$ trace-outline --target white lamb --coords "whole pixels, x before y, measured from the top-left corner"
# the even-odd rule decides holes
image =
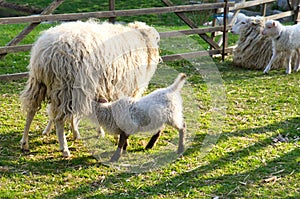
[[[110,161],[118,161],[121,155],[123,150],[126,150],[128,136],[140,132],[158,131],[157,135],[152,137],[145,149],[151,149],[157,140],[164,125],[167,124],[175,128],[179,131],[179,137],[178,154],[182,154],[184,150],[185,123],[184,122],[182,108],[182,99],[180,93],[186,78],[186,74],[179,74],[177,78],[173,84],[166,88],[159,89],[139,99],[132,98],[128,97],[120,99],[114,102],[108,103],[102,103],[94,102],[94,115],[96,115],[97,121],[105,130],[107,132],[114,135],[120,135],[119,138],[118,148],[112,157]]]
[[[262,33],[264,35],[266,35],[272,38],[272,48],[273,54],[270,61],[269,62],[264,71],[264,73],[268,73],[275,59],[278,55],[280,53],[287,53],[288,57],[288,65],[286,69],[286,73],[289,74],[291,73],[291,69],[292,55],[294,51],[296,52],[297,56],[297,57],[294,69],[295,72],[299,71],[300,67],[299,65],[300,47],[300,25],[286,26],[282,25],[279,21],[269,20],[265,23],[265,27]]]

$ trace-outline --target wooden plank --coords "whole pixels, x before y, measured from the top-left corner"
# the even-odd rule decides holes
[[[168,55],[162,56],[163,61],[177,61],[187,59],[194,58],[202,56],[210,56],[220,54],[221,50],[209,50],[207,51],[201,51],[185,53]],[[0,81],[9,81],[16,80],[20,79],[27,78],[29,74],[28,72],[24,72],[22,73],[8,74],[4,75],[0,75]],[[233,52],[233,48],[231,47],[225,49],[225,53],[231,53]]]
[[[282,18],[287,17],[294,15],[294,11],[288,11],[284,12],[277,14],[265,17],[266,20],[273,20]]]
[[[30,33],[34,28],[40,24],[40,22],[36,22],[38,23],[32,23],[25,28],[13,39],[5,46],[13,46],[20,42],[24,37]],[[53,12],[58,6],[62,4],[64,0],[54,0],[49,6],[42,11],[41,15],[47,15]],[[8,53],[3,53],[5,54],[1,54],[0,57],[1,58],[7,54]]]
[[[174,13],[182,20],[191,28],[198,28],[198,26],[193,23],[184,13]],[[220,47],[216,42],[207,35],[205,34],[197,34],[208,43],[209,43],[209,45],[216,49],[219,49]],[[162,0],[163,3],[168,6],[173,6],[172,2],[171,2],[168,0]]]
[[[186,53],[176,54],[162,56],[162,59],[164,62],[169,61],[176,61],[194,58],[204,56],[210,56],[214,55],[221,54],[222,50],[220,49],[213,49],[215,50],[199,51]],[[225,51],[225,53],[231,53],[233,52],[233,48],[226,48]]]
[[[41,9],[33,8],[29,6],[25,5],[21,5],[13,3],[7,2],[3,0],[0,0],[0,6],[6,8],[7,8],[18,11],[26,13],[31,14],[41,13],[42,11]]]
[[[217,27],[203,28],[193,29],[189,30],[173,31],[165,32],[161,32],[159,33],[162,39],[163,38],[170,37],[174,37],[184,35],[198,34],[208,32],[218,31],[222,31],[224,27],[220,26],[215,26]],[[30,51],[33,45],[34,44],[27,44],[27,45],[9,46],[0,47],[0,54],[13,53],[19,52],[23,52]],[[232,26],[227,26],[227,30],[229,30],[231,27]]]
[[[224,7],[224,3],[208,3],[196,5],[187,5],[167,7],[147,8],[127,10],[104,11],[100,12],[73,13],[71,14],[59,14],[34,16],[14,17],[0,18],[0,24],[7,24],[30,23],[34,23],[46,21],[72,21],[81,19],[92,18],[105,18],[125,16],[142,15],[152,14],[156,14],[173,13],[171,12],[178,13],[192,11],[210,10],[219,8]],[[235,5],[232,2],[231,5]]]
[[[223,26],[214,26],[216,27],[202,28],[197,28],[189,30],[171,31],[165,32],[161,32],[159,33],[161,38],[173,37],[185,35],[200,34],[202,34],[212,32],[223,31]],[[232,27],[228,25],[226,30],[228,30]]]
[[[12,46],[10,46],[0,47],[0,54],[5,54],[9,53],[22,52],[28,51],[32,48],[32,44],[27,44],[29,45]]]
[[[277,1],[275,0],[251,0],[253,1],[248,1],[241,3],[235,3],[237,4],[233,5],[233,7],[231,3],[228,3],[229,9],[229,11],[232,11],[245,8],[251,7],[267,3],[271,3]],[[219,8],[218,11],[218,13],[222,13],[224,12],[224,8]]]
[[[0,81],[9,81],[16,80],[28,77],[29,73],[27,72],[22,73],[9,74],[5,75],[0,75]]]

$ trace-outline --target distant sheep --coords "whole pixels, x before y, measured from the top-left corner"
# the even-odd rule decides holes
[[[300,55],[300,24],[298,24],[291,26],[286,26],[282,25],[279,21],[270,20],[265,23],[265,27],[262,33],[262,34],[267,36],[271,38],[272,40],[272,50],[273,54],[271,59],[264,71],[264,73],[268,73],[271,68],[272,65],[277,57],[279,53],[284,53],[287,55],[288,63],[286,69],[286,74],[290,74],[292,70],[291,64],[292,66],[292,60],[293,52],[296,52],[297,56],[296,62],[295,63],[294,70],[295,72],[299,71],[300,67],[299,63]]]
[[[29,149],[28,140],[28,135],[30,126],[35,114],[40,108],[43,101],[47,101],[50,105],[49,109],[51,117],[55,124],[61,151],[65,157],[70,156],[70,154],[64,132],[64,123],[66,119],[79,118],[92,112],[92,102],[95,99],[104,99],[108,101],[113,101],[126,96],[139,96],[143,93],[155,71],[160,59],[158,47],[159,35],[155,29],[141,22],[131,23],[127,26],[104,23],[99,23],[91,20],[87,22],[74,22],[64,23],[60,25],[49,29],[42,34],[35,43],[32,49],[29,67],[29,77],[26,88],[21,95],[22,108],[27,112],[26,124],[21,142],[21,147],[24,151]]]
[[[233,24],[235,24],[239,22],[243,19],[247,18],[247,16],[246,15],[242,13],[238,13],[236,18]],[[216,25],[221,26],[224,24],[224,17],[225,16],[221,15],[219,16],[218,16],[214,19],[216,19]],[[234,14],[233,12],[229,12],[228,15],[228,23],[230,24],[232,21]],[[207,22],[202,25],[206,26],[212,26],[212,21],[208,22]]]
[[[110,161],[114,162],[120,158],[123,150],[126,150],[128,136],[141,132],[158,131],[157,135],[154,135],[146,147],[146,149],[152,148],[159,136],[164,124],[167,124],[175,128],[179,131],[179,137],[178,154],[182,154],[184,151],[184,145],[185,127],[182,108],[182,99],[180,95],[181,88],[182,88],[186,78],[186,74],[179,74],[177,78],[173,84],[167,88],[159,89],[139,99],[128,98],[123,98],[111,103],[95,103],[95,111],[94,113],[100,125],[108,132],[114,135],[120,135],[117,151],[115,152]]]
[[[239,34],[240,36],[238,41],[237,46],[234,50],[233,57],[233,61],[234,65],[239,67],[251,69],[263,70],[271,58],[272,54],[272,43],[271,39],[261,34],[264,27],[264,18],[260,17],[248,17],[233,25],[231,32],[234,34]],[[283,56],[279,56],[274,62],[273,68],[276,69],[283,68],[285,61]]]

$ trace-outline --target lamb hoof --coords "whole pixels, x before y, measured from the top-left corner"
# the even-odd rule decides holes
[[[22,152],[28,152],[29,150],[29,146],[27,142],[25,142],[21,141],[20,144],[21,144],[21,148]]]
[[[75,136],[73,136],[73,139],[76,140],[80,140],[81,138],[81,136],[79,135]]]
[[[44,135],[48,136],[50,134],[49,131],[44,130],[42,133],[42,135]]]
[[[109,162],[117,162],[119,160],[120,156],[119,154],[114,154],[111,158]]]
[[[29,153],[31,151],[28,149],[21,149],[22,153]]]
[[[63,151],[62,153],[63,157],[70,157],[70,153],[68,149],[67,151]]]
[[[177,151],[178,156],[179,155],[182,155],[184,152],[184,147],[179,147]]]

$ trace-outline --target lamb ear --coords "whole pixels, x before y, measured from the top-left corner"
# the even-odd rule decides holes
[[[277,26],[277,23],[274,21],[273,20],[272,26],[275,27]]]

